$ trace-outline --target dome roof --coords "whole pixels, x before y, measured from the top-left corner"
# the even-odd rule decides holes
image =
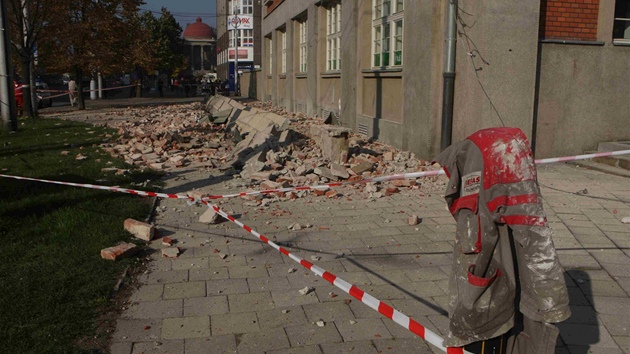
[[[198,17],[195,23],[188,24],[183,34],[183,38],[192,38],[213,39],[214,35],[213,31],[210,26],[202,22],[202,18]]]

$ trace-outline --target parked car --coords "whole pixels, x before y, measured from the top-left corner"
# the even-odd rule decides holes
[[[47,84],[43,82],[36,82],[38,108],[49,107],[53,106],[52,105],[52,98],[50,98],[51,94],[50,92],[44,92],[50,89],[49,88]]]

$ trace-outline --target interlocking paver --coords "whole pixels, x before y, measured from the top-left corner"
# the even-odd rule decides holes
[[[163,259],[154,254],[147,273],[140,277],[141,286],[131,297],[132,306],[123,312],[111,349],[127,354],[139,347],[151,353],[156,342],[169,343],[161,349],[183,344],[186,353],[236,353],[282,353],[335,353],[344,352],[439,353],[438,349],[427,344],[412,333],[378,313],[229,222],[213,225],[198,224],[196,220],[205,207],[189,207],[176,200],[162,200],[168,211],[157,213],[156,222],[161,234],[174,238],[185,251],[178,259]],[[444,337],[448,324],[446,315],[448,283],[455,228],[452,217],[445,208],[441,191],[421,191],[405,195],[401,193],[367,202],[355,189],[351,195],[336,199],[309,196],[292,201],[274,203],[270,209],[258,210],[245,206],[240,198],[222,200],[221,208],[240,217],[242,221],[297,255],[355,285]],[[544,203],[568,286],[573,316],[559,327],[562,333],[556,353],[629,353],[628,316],[620,315],[620,309],[630,308],[630,226],[621,224],[621,217],[630,215],[630,209],[625,203],[573,195],[550,189],[546,185],[570,191],[588,190],[589,195],[610,198],[630,198],[630,186],[625,179],[563,165],[541,167],[539,171]],[[180,181],[166,180],[171,189],[208,175],[192,170],[183,174],[191,177]],[[223,183],[212,183],[213,194],[235,192]],[[207,333],[191,333],[193,321],[202,321]],[[414,213],[422,219],[419,225],[407,225],[407,215]],[[295,222],[313,227],[294,231],[285,228]],[[297,292],[308,285],[315,291],[305,296]],[[150,247],[160,250],[160,239],[150,242]],[[269,210],[283,210],[285,215],[273,216]],[[121,328],[129,333],[124,340],[120,335]],[[320,318],[325,322],[324,328],[315,324]]]
[[[133,343],[133,347],[132,354],[139,354],[150,353],[161,354],[184,353],[184,340],[162,340],[164,341],[143,342],[139,342]]]
[[[196,282],[174,283],[166,284],[164,287],[164,299],[168,299],[185,298],[205,296],[206,294],[206,282],[202,281],[194,281]]]
[[[192,316],[207,315],[224,314],[229,312],[228,300],[226,296],[211,296],[210,294],[206,297],[191,297],[183,299],[183,316],[187,317]]]
[[[210,316],[197,316],[195,317],[169,318],[163,320],[161,336],[165,339],[178,339],[195,338],[206,337],[210,335]]]
[[[153,319],[175,317],[181,317],[183,314],[183,299],[175,299],[173,300],[149,301],[145,301],[133,304],[122,313],[122,318],[147,319]]]

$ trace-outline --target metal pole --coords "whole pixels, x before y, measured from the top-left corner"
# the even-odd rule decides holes
[[[10,46],[9,42],[8,25],[6,18],[6,0],[0,0],[0,114],[2,122],[2,127],[4,132],[17,131],[17,122],[15,101],[13,81],[11,73]]]
[[[452,134],[453,116],[454,92],[455,74],[456,49],[457,11],[458,0],[449,0],[447,8],[446,50],[445,61],[445,69],[443,75],[444,79],[443,96],[442,122],[441,137],[441,151],[451,145]]]
[[[239,40],[239,26],[240,24],[238,20],[238,16],[237,11],[238,7],[234,7],[235,23],[235,96],[239,96],[238,73],[238,58],[239,52],[238,54]]]

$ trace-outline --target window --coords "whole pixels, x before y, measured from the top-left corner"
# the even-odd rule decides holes
[[[273,42],[271,38],[268,38],[269,57],[269,75],[272,75],[273,71]]]
[[[242,0],[242,9],[241,13],[247,15],[252,15],[254,10],[253,3],[254,0]]]
[[[613,41],[618,42],[626,43],[630,43],[630,0],[616,0],[615,9],[613,31]]]
[[[253,29],[243,29],[245,30],[240,30],[241,34],[240,39],[242,46],[253,46],[254,40],[254,36]]]
[[[302,20],[304,21],[299,22],[299,72],[307,72],[307,20]]]
[[[341,3],[339,2],[327,9],[327,70],[330,71],[340,70],[340,58],[341,36]]]
[[[286,73],[286,58],[287,60],[286,53],[286,32],[280,32],[282,49],[281,56],[281,72],[282,74]]]
[[[373,13],[374,17],[373,22],[373,59],[372,66],[377,67],[402,66],[403,40],[403,20],[404,0],[373,0]]]

